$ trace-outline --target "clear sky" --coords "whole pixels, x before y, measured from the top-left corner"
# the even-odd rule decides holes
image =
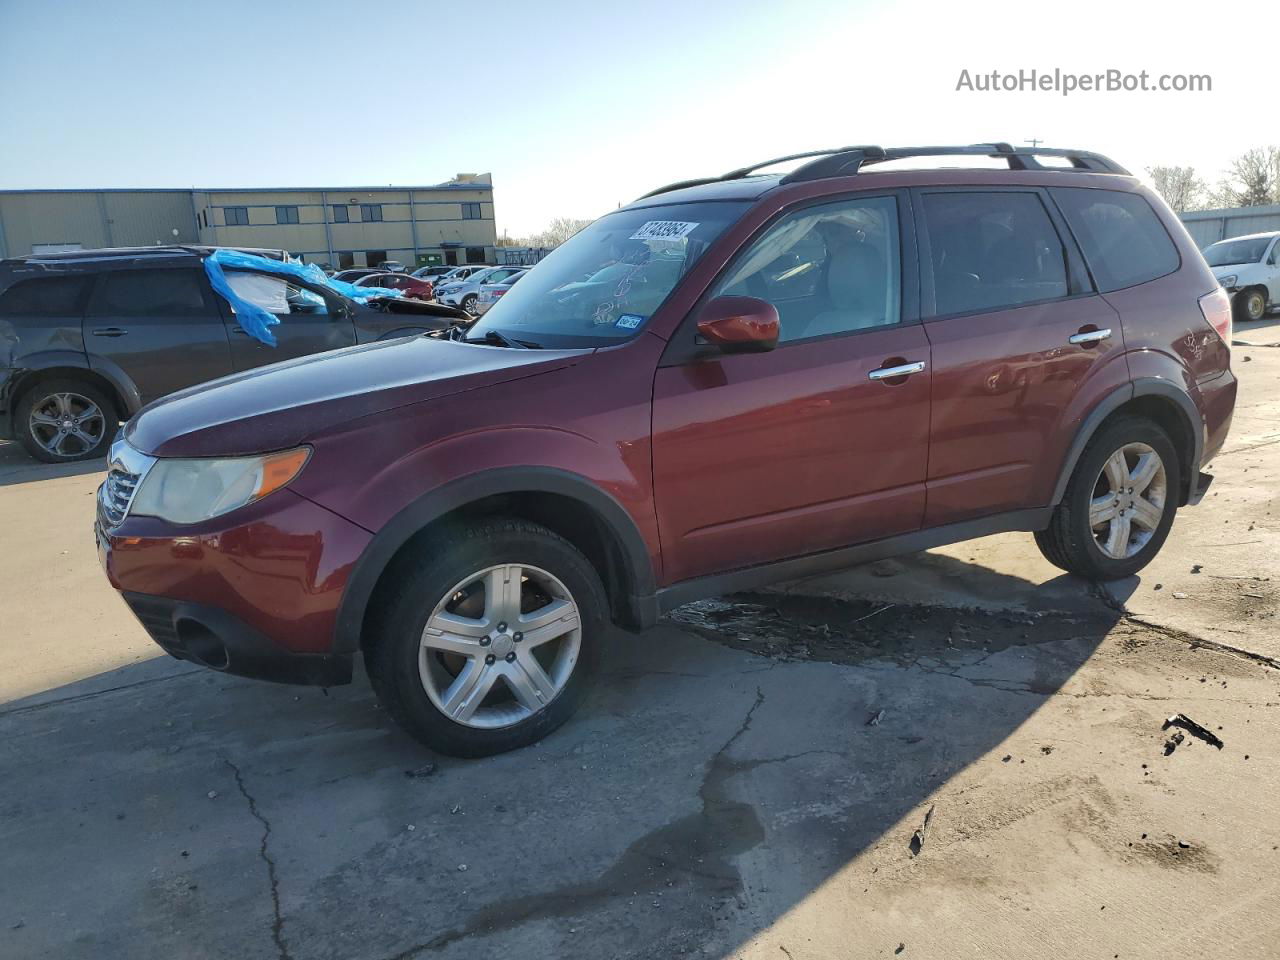
[[[440,182],[459,172],[493,172],[498,228],[516,235],[538,230],[553,216],[595,217],[664,182],[719,172],[769,156],[846,143],[916,144],[1040,138],[1050,145],[1096,148],[1136,171],[1155,163],[1192,164],[1212,175],[1241,150],[1277,141],[1277,70],[1246,38],[1274,36],[1280,17],[1273,0],[1258,3],[964,2],[879,3],[855,0],[578,2],[571,0],[479,3],[385,0],[376,3],[180,2],[0,0],[0,188],[407,185]],[[1061,70],[1087,74],[1109,69],[1212,75],[1210,93],[986,93],[955,90],[960,71]]]

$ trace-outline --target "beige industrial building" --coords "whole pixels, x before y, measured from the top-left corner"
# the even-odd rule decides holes
[[[0,190],[0,258],[77,249],[183,243],[282,249],[309,262],[325,262],[337,267],[375,265],[387,259],[413,265],[495,262],[496,235],[491,175],[460,174],[453,180],[433,186],[403,187],[265,188],[170,190]]]

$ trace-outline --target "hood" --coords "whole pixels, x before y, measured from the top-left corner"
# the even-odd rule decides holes
[[[133,447],[149,455],[202,457],[246,455],[296,446],[319,432],[351,420],[485,386],[540,374],[571,365],[591,350],[523,350],[416,337],[374,343],[303,357],[224,378],[169,395],[147,406],[127,424],[125,436]]]

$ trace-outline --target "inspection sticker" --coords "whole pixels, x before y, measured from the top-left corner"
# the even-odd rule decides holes
[[[630,314],[624,314],[618,318],[614,326],[626,329],[634,329],[639,327],[645,320],[645,316]]]
[[[686,236],[700,225],[695,222],[667,221],[647,221],[629,238],[635,240],[649,240],[653,239],[666,240],[676,240]]]

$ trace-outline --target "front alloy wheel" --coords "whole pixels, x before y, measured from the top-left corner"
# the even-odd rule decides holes
[[[390,715],[409,733],[438,752],[467,757],[492,755],[532,743],[554,730],[577,710],[592,682],[608,620],[608,605],[599,574],[577,548],[545,527],[515,518],[494,518],[463,527],[441,527],[386,574],[371,604],[371,623],[365,637],[365,662],[377,696]]]
[[[483,569],[457,583],[433,611],[422,634],[419,673],[423,687],[434,706],[453,721],[473,728],[490,729],[509,726],[527,719],[552,703],[571,678],[581,644],[581,620],[576,603],[563,583],[547,571],[517,564],[504,564]]]
[[[1244,318],[1250,321],[1257,321],[1264,318],[1266,311],[1266,298],[1262,292],[1256,289],[1251,289],[1241,294]]]

